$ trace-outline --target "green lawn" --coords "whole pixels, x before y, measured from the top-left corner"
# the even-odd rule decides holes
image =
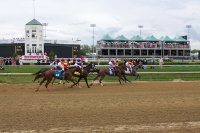
[[[141,74],[139,79],[137,80],[144,81],[170,81],[175,79],[190,80],[200,80],[200,74]],[[163,66],[162,70],[159,66],[157,66],[153,69],[150,69],[149,65],[145,70],[141,69],[139,69],[139,72],[196,72],[200,72],[200,66],[194,66],[190,65],[192,66],[173,66],[167,67],[169,66]],[[5,70],[1,70],[0,73],[32,73],[36,72],[40,69],[49,66],[5,66]],[[34,77],[32,76],[0,76],[0,83],[31,83]],[[114,81],[118,81],[117,78],[117,77],[106,76],[104,80],[105,81],[110,81],[108,82]],[[90,75],[88,78],[88,80],[92,80],[93,79],[95,75]],[[127,76],[128,79],[133,81],[135,77]]]

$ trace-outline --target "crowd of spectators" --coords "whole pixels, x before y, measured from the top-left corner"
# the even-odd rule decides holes
[[[11,58],[13,57],[6,58],[0,57],[0,66],[5,65],[20,65],[19,60],[17,59]]]
[[[165,43],[164,46],[164,48],[189,48],[189,45],[187,44],[173,43]]]
[[[131,42],[125,41],[127,42],[113,41],[98,41],[98,47],[103,48],[160,48],[162,47],[162,43],[158,42]],[[188,48],[190,47],[189,44],[185,43],[164,43],[164,48]]]

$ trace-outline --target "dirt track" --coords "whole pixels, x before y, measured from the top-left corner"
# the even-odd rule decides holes
[[[11,132],[15,131],[46,132],[61,132],[65,131],[72,132],[89,132],[93,131],[114,132],[130,132],[139,131],[143,132],[147,131],[156,132],[186,132],[193,131],[200,132],[200,82],[149,82],[145,83],[139,82],[138,83],[122,85],[117,84],[107,84],[103,87],[96,85],[89,89],[83,84],[83,88],[73,87],[75,88],[67,88],[67,85],[58,85],[50,86],[50,93],[43,86],[37,94],[34,90],[38,84],[0,84],[0,132],[7,131]]]

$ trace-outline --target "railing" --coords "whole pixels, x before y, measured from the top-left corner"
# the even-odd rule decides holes
[[[195,71],[197,72],[137,72],[140,74],[200,74],[200,71]],[[0,73],[0,76],[24,76],[33,75],[33,73]]]

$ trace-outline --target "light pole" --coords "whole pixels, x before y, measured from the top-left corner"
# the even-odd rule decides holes
[[[41,25],[43,25],[45,29],[44,28],[45,32],[45,35],[44,36],[46,41],[46,28],[48,25],[48,23],[44,23]]]
[[[143,25],[138,25],[138,27],[140,30],[140,38],[141,36],[141,31],[143,27]]]
[[[186,27],[188,30],[187,40],[189,40],[190,36],[189,38],[189,31],[191,27],[192,29],[192,25],[186,25]]]
[[[94,29],[96,26],[96,24],[90,24],[90,27],[94,28],[93,29],[93,34],[92,39],[93,37],[93,42],[92,51],[94,55]],[[94,57],[95,56],[93,56],[93,57]]]

